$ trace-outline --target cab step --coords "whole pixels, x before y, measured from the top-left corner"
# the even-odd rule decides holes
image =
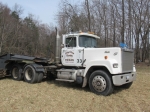
[[[74,80],[70,80],[62,79],[56,79],[54,80],[59,81],[70,82],[74,82]]]

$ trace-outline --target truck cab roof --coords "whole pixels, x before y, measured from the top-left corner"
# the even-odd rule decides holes
[[[68,34],[68,37],[75,36],[79,36],[83,35],[93,37],[97,39],[100,39],[100,37],[91,33],[79,32],[77,33],[72,33]]]

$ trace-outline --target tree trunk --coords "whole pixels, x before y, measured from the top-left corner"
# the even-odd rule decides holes
[[[2,40],[0,43],[0,55],[2,52]]]
[[[122,0],[122,24],[121,37],[121,42],[124,43],[124,25],[125,19],[124,6],[124,0]]]
[[[128,0],[129,9],[128,12],[129,15],[128,16],[129,28],[129,46],[131,49],[131,41],[132,43],[131,38],[131,0]]]
[[[116,45],[116,22],[115,15],[115,11],[113,9],[113,21],[114,19],[113,28],[113,47],[117,46]]]
[[[87,0],[85,1],[86,5],[88,14],[88,30],[91,31],[91,18],[89,6],[89,1]]]

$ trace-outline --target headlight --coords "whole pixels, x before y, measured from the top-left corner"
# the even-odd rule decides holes
[[[118,68],[118,63],[114,63],[113,66],[113,68]]]

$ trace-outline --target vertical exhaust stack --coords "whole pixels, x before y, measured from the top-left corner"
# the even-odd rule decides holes
[[[56,65],[60,64],[60,38],[57,28],[55,28],[56,30],[56,43],[55,48],[56,46],[55,51],[55,61]]]

